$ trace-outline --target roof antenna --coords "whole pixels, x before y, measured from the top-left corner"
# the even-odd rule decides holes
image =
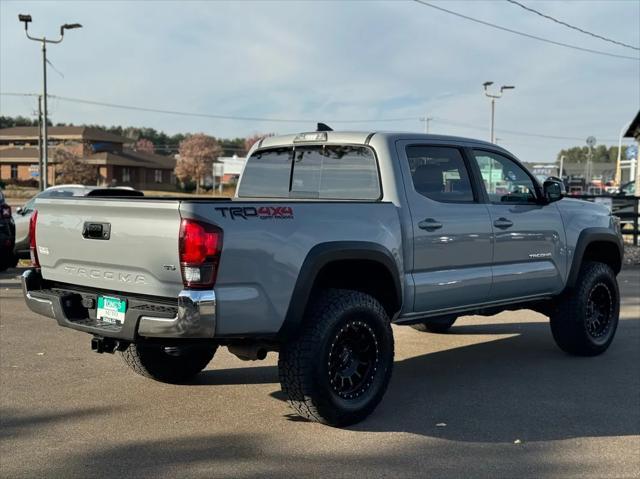
[[[329,131],[333,131],[333,129],[324,123],[318,122],[316,131],[318,132]]]

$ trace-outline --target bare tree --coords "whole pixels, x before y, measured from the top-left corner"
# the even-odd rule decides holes
[[[153,143],[153,142],[148,139],[144,138],[140,138],[135,144],[134,148],[136,152],[137,151],[145,153],[149,153],[151,154],[155,152],[155,147]]]
[[[201,184],[206,174],[212,171],[212,165],[222,153],[222,149],[216,139],[201,133],[188,136],[185,140],[181,141],[179,147],[179,158],[176,165],[175,172],[176,176],[182,181],[192,180],[196,182],[196,192],[199,193]]]
[[[60,146],[54,150],[54,160],[56,164],[56,183],[74,183],[86,185],[96,185],[98,176],[97,167],[89,164],[82,160],[77,148]]]
[[[268,134],[255,134],[246,138],[245,137],[244,144],[245,154],[249,154],[248,153],[253,145],[262,139],[267,137],[274,136],[273,132]]]

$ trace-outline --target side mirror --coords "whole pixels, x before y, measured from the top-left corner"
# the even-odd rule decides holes
[[[563,198],[566,194],[566,190],[563,182],[559,178],[551,177],[544,181],[543,186],[543,193],[545,198],[549,203],[557,201]]]

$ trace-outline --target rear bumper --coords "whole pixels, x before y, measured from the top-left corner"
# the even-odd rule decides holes
[[[138,337],[172,338],[179,339],[211,338],[215,337],[216,318],[216,299],[214,291],[183,290],[176,300],[154,300],[126,297],[128,305],[124,323],[120,325],[109,323],[96,319],[95,312],[96,299],[99,292],[89,291],[63,287],[50,288],[44,287],[42,277],[38,271],[32,269],[24,272],[22,276],[22,287],[27,306],[35,313],[55,319],[61,326],[102,336],[133,341]]]

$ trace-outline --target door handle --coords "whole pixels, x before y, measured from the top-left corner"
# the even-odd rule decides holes
[[[438,229],[442,228],[443,225],[432,218],[428,218],[418,223],[418,227],[421,229],[429,231],[434,231]]]
[[[505,229],[510,227],[513,226],[513,222],[503,217],[500,218],[494,221],[494,226],[496,227]]]

